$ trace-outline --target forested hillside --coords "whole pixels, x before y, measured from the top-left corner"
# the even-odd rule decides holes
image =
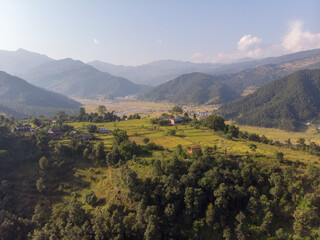
[[[14,112],[18,112],[20,116],[27,115],[37,116],[41,114],[46,115],[54,115],[57,111],[61,110],[70,111],[77,111],[81,105],[80,103],[65,96],[34,86],[28,83],[24,80],[17,77],[12,76],[4,72],[0,72],[0,104],[13,110],[12,114],[6,110],[4,113],[18,117]]]
[[[302,141],[295,146],[276,143],[266,137],[240,131],[237,127],[226,125],[220,116],[211,116],[202,121],[185,118],[186,123],[181,126],[157,126],[148,119],[142,119],[105,123],[81,122],[94,116],[102,120],[111,113],[104,113],[104,117],[97,114],[88,114],[82,108],[78,116],[70,118],[66,117],[57,119],[64,134],[57,138],[53,138],[46,131],[52,127],[45,118],[30,120],[43,128],[34,133],[26,135],[9,130],[18,123],[0,116],[0,240],[30,239],[34,240],[71,239],[105,240],[110,239],[144,239],[148,240],[165,239],[224,239],[229,240],[306,239],[317,240],[320,236],[319,206],[320,198],[319,192],[320,170],[317,166],[318,161],[306,164],[307,159],[316,159],[320,152],[320,147],[314,143],[309,145]],[[77,138],[97,126],[111,127],[116,124],[118,129],[113,130],[112,135],[94,133],[90,139]],[[199,150],[191,153],[185,145],[185,140],[195,136],[204,143]],[[292,156],[301,155],[300,161],[293,161]],[[162,145],[154,143],[159,139],[163,139]],[[71,135],[75,130],[80,132],[79,135]],[[271,155],[262,149],[270,149]],[[136,143],[140,137],[144,140]],[[240,147],[231,148],[235,144]]]
[[[35,68],[23,75],[26,80],[35,85],[69,96],[81,98],[103,98],[112,99],[118,97],[124,97],[132,95],[136,95],[144,90],[145,86],[135,84],[124,78],[113,76],[107,73],[101,72],[93,67],[83,63],[84,62],[73,60],[71,58],[53,61],[43,64]]]
[[[320,106],[320,72],[319,68],[314,70],[301,70],[290,75],[274,81],[260,88],[254,93],[234,102],[223,105],[219,110],[219,113],[227,119],[232,119],[241,124],[269,127],[275,127],[287,130],[295,130],[301,125],[313,120],[319,120]]]
[[[163,84],[151,90],[144,95],[143,98],[148,100],[155,101],[165,101],[182,104],[214,104],[232,101],[233,100],[239,98],[238,94],[228,86],[222,82],[220,78],[202,73],[189,73],[191,74],[186,74],[179,77]]]

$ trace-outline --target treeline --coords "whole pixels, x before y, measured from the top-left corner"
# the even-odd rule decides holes
[[[265,135],[260,136],[259,134],[253,133],[249,133],[246,131],[240,131],[239,128],[234,125],[230,125],[226,124],[223,118],[217,115],[211,115],[201,122],[195,124],[201,124],[210,128],[214,130],[218,134],[229,139],[236,138],[245,139],[251,141],[272,145],[289,148],[294,150],[307,152],[311,154],[320,156],[320,146],[315,143],[316,142],[311,142],[307,145],[305,138],[299,138],[296,144],[292,144],[291,139],[288,139],[283,143],[277,140],[275,141],[266,137]]]
[[[152,169],[153,177],[143,181],[139,179],[137,173],[126,164],[121,166],[121,184],[126,190],[125,195],[136,207],[130,208],[121,204],[112,204],[107,208],[93,215],[84,209],[75,196],[71,202],[63,203],[67,211],[61,211],[61,205],[38,207],[33,219],[37,219],[38,226],[34,232],[32,239],[171,239],[204,239],[214,236],[218,239],[302,239],[306,237],[311,240],[320,238],[319,226],[319,212],[320,194],[318,190],[320,181],[320,169],[310,165],[302,175],[296,174],[296,170],[293,166],[268,165],[246,160],[236,161],[232,156],[229,160],[218,154],[213,155],[205,150],[203,155],[193,155],[191,159],[185,158],[186,152],[178,148],[166,161],[152,160]],[[91,192],[86,198],[95,199]]]
[[[308,122],[313,121],[319,121],[320,117],[320,84],[320,69],[315,69],[313,70],[301,70],[275,81],[271,82],[260,88],[255,92],[239,100],[223,105],[217,112],[226,119],[231,119],[240,124],[267,127],[274,127],[289,131],[295,131]]]
[[[0,139],[0,240],[25,239],[39,240],[70,239],[104,240],[111,239],[144,239],[148,240],[167,239],[216,239],[237,240],[273,239],[277,240],[320,239],[320,168],[311,165],[307,167],[301,163],[293,164],[276,160],[270,163],[254,161],[250,157],[226,156],[207,147],[202,150],[189,155],[179,144],[174,151],[163,151],[162,159],[156,157],[150,161],[141,161],[141,165],[147,165],[153,175],[142,180],[131,166],[139,161],[139,156],[144,156],[154,150],[165,150],[145,138],[145,145],[139,145],[131,141],[125,131],[118,130],[114,131],[114,141],[111,149],[106,151],[102,142],[83,141],[73,138],[69,144],[51,142],[44,131],[30,138],[9,132],[11,121],[1,117]],[[73,176],[72,168],[75,161],[84,161],[104,167],[118,168],[120,173],[118,181],[126,198],[126,203],[113,204],[103,207],[104,203],[91,190],[83,195],[84,201],[95,210],[91,211],[79,201],[79,195],[75,194],[71,200],[59,202],[60,197],[66,194],[61,186],[62,177]],[[260,136],[243,133],[236,127],[226,125],[223,119],[217,116],[211,116],[201,123],[220,133],[230,137],[243,137],[248,135],[248,139],[262,141]],[[25,179],[21,179],[20,169],[28,167],[33,169]],[[88,185],[80,178],[77,183],[78,190]],[[21,181],[28,192],[28,198],[21,190]],[[21,203],[27,199],[34,199],[27,205]]]

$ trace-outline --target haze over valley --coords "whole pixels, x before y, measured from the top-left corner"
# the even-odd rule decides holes
[[[320,240],[320,2],[315,0],[305,1],[181,1],[150,1],[144,0],[102,1],[68,0],[43,1],[3,0],[0,11],[0,240],[190,240]]]

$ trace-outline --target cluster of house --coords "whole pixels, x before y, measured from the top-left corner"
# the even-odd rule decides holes
[[[15,127],[12,131],[15,132],[22,132],[24,133],[29,132],[33,132],[36,130],[30,126],[32,125],[23,125],[19,124],[19,125]]]
[[[13,132],[18,132],[22,133],[35,132],[37,129],[32,128],[31,125],[23,125],[19,124],[19,125],[15,127],[12,131]],[[52,138],[58,139],[64,136],[64,132],[60,129],[62,128],[54,127],[56,128],[52,128],[47,131],[48,135]],[[94,136],[93,134],[89,133],[81,133],[77,134],[77,131],[71,131],[70,134],[72,135],[76,135],[77,138],[83,140],[88,140],[93,138]],[[109,134],[113,132],[107,128],[100,128],[98,133],[101,134]]]
[[[206,112],[194,111],[188,111],[185,109],[184,108],[184,112],[186,112],[190,115],[188,116],[193,116],[195,114],[197,118],[202,119],[203,119],[207,118],[210,114],[207,110]]]

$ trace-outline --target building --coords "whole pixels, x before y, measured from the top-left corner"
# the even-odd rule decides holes
[[[184,123],[184,119],[180,118],[173,118],[171,119],[170,120],[170,121],[172,125]]]
[[[83,134],[79,134],[77,137],[81,140],[89,140],[93,138],[93,135],[89,133],[81,133]]]
[[[191,154],[195,152],[201,152],[202,151],[201,146],[192,146],[188,148],[188,152]]]
[[[100,128],[99,131],[100,134],[109,134],[113,132],[107,128]]]
[[[19,124],[19,125],[15,127],[13,131],[16,132],[31,132],[32,130],[31,125],[23,125]]]
[[[64,135],[61,129],[59,128],[53,128],[48,130],[48,135],[49,133],[50,137],[55,138],[59,138],[63,136]]]

